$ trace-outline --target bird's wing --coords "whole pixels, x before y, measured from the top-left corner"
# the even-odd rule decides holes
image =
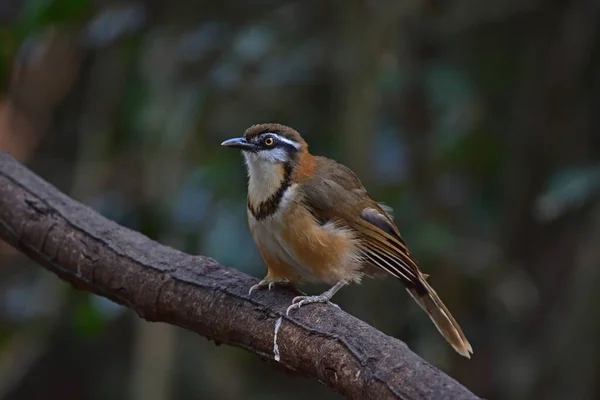
[[[303,188],[305,205],[309,208],[317,220],[323,223],[333,221],[348,227],[358,233],[360,250],[370,264],[383,270],[400,279],[405,285],[408,292],[430,317],[440,332],[456,351],[467,358],[474,351],[458,324],[436,293],[426,280],[427,276],[421,273],[390,215],[384,208],[370,198],[359,180],[351,170],[336,162],[322,157],[317,157],[317,173]]]
[[[371,264],[402,280],[408,287],[420,291],[427,290],[422,282],[425,278],[413,260],[412,256],[388,212],[380,205],[370,198],[360,181],[350,169],[332,160],[317,156],[319,174],[304,186],[304,202],[318,221],[322,222],[333,221],[347,226],[358,232],[362,254]]]

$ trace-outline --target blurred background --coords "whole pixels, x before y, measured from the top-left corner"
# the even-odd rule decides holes
[[[245,172],[239,152],[222,149],[219,144],[257,122],[280,122],[298,128],[316,153],[341,160],[359,174],[373,197],[394,207],[396,222],[430,280],[462,326],[476,351],[470,362],[454,353],[396,280],[379,280],[343,289],[334,299],[342,308],[408,344],[410,348],[479,395],[491,399],[600,399],[600,34],[600,3],[593,0],[554,1],[508,0],[301,1],[297,0],[203,1],[4,0],[0,2],[0,146],[64,192],[120,223],[185,252],[205,255],[259,278],[266,270],[251,239],[245,220]],[[341,398],[316,382],[284,373],[245,351],[215,344],[182,329],[142,321],[132,312],[106,300],[77,291],[0,242],[0,399],[285,399]]]

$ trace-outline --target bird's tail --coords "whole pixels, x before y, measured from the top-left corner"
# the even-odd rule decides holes
[[[469,359],[473,352],[472,347],[458,324],[432,287],[424,279],[420,279],[428,292],[421,294],[414,289],[407,289],[410,294],[421,307],[429,316],[439,331],[446,340],[458,353]]]

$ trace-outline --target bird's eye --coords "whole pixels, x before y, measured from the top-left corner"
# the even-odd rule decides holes
[[[272,146],[274,144],[274,140],[273,138],[269,136],[270,137],[265,138],[264,143],[267,146]]]

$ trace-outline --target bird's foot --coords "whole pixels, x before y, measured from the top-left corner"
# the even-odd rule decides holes
[[[291,283],[287,280],[264,280],[266,279],[262,280],[257,284],[252,286],[249,290],[249,295],[251,295],[253,291],[268,288],[268,290],[272,290],[276,285],[288,285]]]
[[[286,315],[290,315],[289,314],[291,310],[298,309],[304,305],[308,304],[317,303],[328,303],[338,308],[341,308],[337,304],[330,302],[332,296],[327,292],[320,295],[310,296],[299,296],[294,298],[291,305],[286,309]]]

